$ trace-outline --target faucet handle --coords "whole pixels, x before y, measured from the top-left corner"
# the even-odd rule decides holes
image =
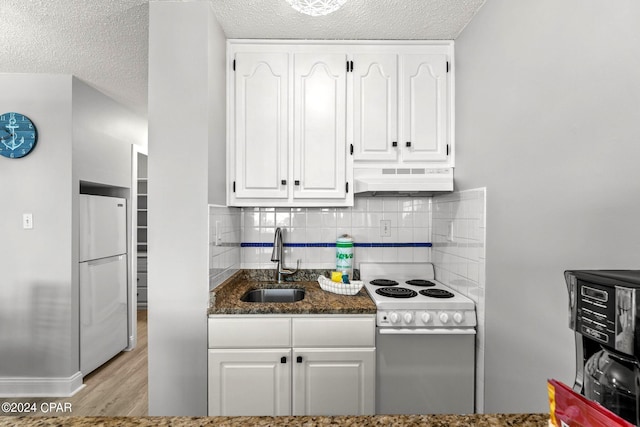
[[[300,269],[300,267],[301,259],[298,259],[296,265],[296,269],[294,270],[288,269],[281,264],[281,266],[280,273],[283,274],[288,275],[292,275],[299,271]]]

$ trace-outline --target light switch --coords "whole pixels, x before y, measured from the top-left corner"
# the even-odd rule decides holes
[[[33,217],[32,213],[24,213],[23,216],[23,229],[33,229]]]

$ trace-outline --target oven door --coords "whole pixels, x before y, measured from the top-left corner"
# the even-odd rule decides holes
[[[376,355],[377,359],[376,374],[376,414],[474,414],[475,340],[475,329],[427,329],[377,328]]]

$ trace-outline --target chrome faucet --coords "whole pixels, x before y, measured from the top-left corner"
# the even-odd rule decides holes
[[[271,256],[271,262],[277,262],[276,273],[276,279],[278,283],[282,283],[282,275],[292,275],[298,271],[300,266],[300,259],[297,260],[297,265],[295,270],[288,269],[284,266],[283,251],[283,246],[282,229],[278,227],[275,232],[272,255]]]

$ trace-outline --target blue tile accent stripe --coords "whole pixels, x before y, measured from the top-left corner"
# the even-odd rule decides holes
[[[428,242],[394,243],[360,243],[354,242],[354,247],[426,247],[432,247],[432,243]],[[336,243],[285,243],[284,247],[336,247]],[[273,247],[273,243],[263,243],[243,242],[239,245],[242,247]]]

